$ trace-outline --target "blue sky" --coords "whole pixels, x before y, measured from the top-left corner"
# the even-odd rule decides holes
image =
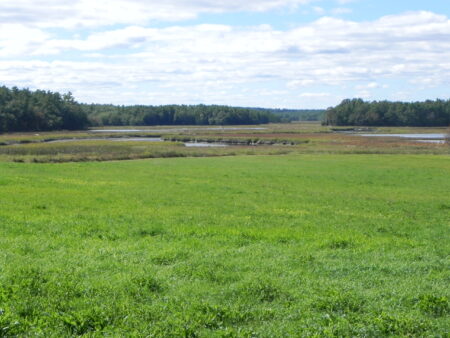
[[[73,92],[78,101],[123,104],[193,104],[197,103],[286,108],[324,108],[337,104],[344,98],[360,97],[369,100],[399,100],[410,101],[450,97],[450,0],[381,1],[365,0],[246,0],[167,0],[163,2],[144,0],[1,0],[0,5],[0,85]]]

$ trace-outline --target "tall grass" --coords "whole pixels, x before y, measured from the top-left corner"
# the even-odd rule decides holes
[[[162,157],[190,157],[275,154],[310,153],[377,154],[449,154],[449,148],[441,144],[420,143],[405,139],[379,138],[365,138],[358,136],[325,132],[314,124],[296,125],[270,125],[264,130],[216,130],[212,131],[204,128],[181,129],[179,134],[170,135],[171,129],[164,129],[164,143],[127,141],[119,142],[112,140],[88,140],[93,137],[156,136],[141,131],[124,135],[108,134],[95,135],[86,132],[48,133],[36,135],[24,134],[12,134],[0,135],[0,156],[0,161],[31,162],[69,162],[125,160]],[[211,143],[216,142],[227,143],[230,147],[218,148],[192,148],[184,147],[182,143],[187,141],[207,142]],[[57,139],[71,142],[51,143],[47,141]]]

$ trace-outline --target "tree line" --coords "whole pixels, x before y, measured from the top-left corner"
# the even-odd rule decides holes
[[[408,103],[402,102],[376,101],[368,102],[361,99],[346,99],[335,107],[327,109],[324,120],[324,124],[340,126],[414,126],[419,127],[450,126],[450,100],[429,100],[422,102],[416,102]]]
[[[273,122],[289,122],[297,120],[317,120],[324,113],[323,124],[334,125],[401,126],[450,126],[450,100],[440,100],[410,103],[382,101],[367,102],[360,99],[345,100],[335,107],[329,108],[324,112],[320,110],[294,110],[234,107],[219,105],[169,105],[157,106],[143,105],[125,106],[98,104],[81,104],[76,101],[70,92],[66,94],[40,90],[32,91],[28,89],[10,88],[4,86],[0,88],[0,132],[37,131],[66,130],[81,130],[89,127],[138,125],[142,126],[157,125],[239,125],[262,124]]]
[[[279,117],[281,123],[287,123],[295,121],[322,121],[325,113],[325,109],[282,109],[260,108],[255,108],[260,110],[269,112]]]
[[[152,106],[142,105],[128,106],[124,106],[93,104],[82,104],[83,111],[88,115],[91,125],[95,126],[156,125],[239,125],[262,124],[273,122],[279,122],[280,118],[269,112],[257,109],[234,107],[218,105],[174,105]]]
[[[32,91],[28,89],[10,88],[3,86],[0,89],[0,132],[17,132],[63,130],[82,130],[88,127],[138,125],[144,126],[153,125],[232,125],[263,124],[271,122],[279,122],[281,118],[268,111],[256,109],[215,105],[174,105],[154,106],[144,105],[126,106],[95,104],[81,104],[75,101],[71,93],[63,94],[55,92],[40,90]]]
[[[65,129],[70,130],[76,130],[85,128],[88,124],[88,119],[86,114],[82,111],[81,107],[74,99],[71,93],[63,94],[40,90],[32,91],[27,89],[9,88],[2,86],[0,89],[0,132],[33,131],[45,131]]]

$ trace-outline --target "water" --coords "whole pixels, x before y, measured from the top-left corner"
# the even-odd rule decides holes
[[[444,144],[447,142],[444,140],[416,140],[417,142],[426,143],[442,144]]]
[[[159,138],[140,137],[136,138],[108,138],[108,140],[119,141],[134,141],[151,142],[160,142],[164,141],[160,138]]]
[[[213,143],[195,142],[187,142],[183,144],[187,147],[226,147],[229,145],[222,143]]]
[[[89,130],[90,132],[101,133],[119,133],[136,132],[145,132],[150,131],[152,130],[136,129],[112,129],[108,130]]]
[[[428,143],[443,144],[447,141],[445,141],[446,134],[356,134],[352,134],[365,137],[394,137],[411,139],[413,141]],[[98,141],[105,140],[110,141],[125,142],[129,141],[134,142],[165,142],[162,138],[154,137],[114,137],[102,138],[98,137],[96,138],[74,139],[66,139],[52,140],[47,143],[61,143],[68,142],[91,141]],[[186,142],[183,144],[187,147],[226,147],[230,145],[228,144],[217,142],[205,143],[207,142]]]
[[[156,138],[140,137],[138,138],[94,138],[74,139],[59,139],[55,140],[47,141],[47,143],[61,143],[70,142],[89,141],[100,141],[104,140],[109,141],[132,141],[153,142],[160,142],[164,141],[160,138]]]
[[[445,134],[439,134],[437,133],[433,134],[429,133],[431,134],[353,134],[356,135],[367,137],[394,137],[405,138],[423,140],[444,140],[446,136]]]
[[[66,143],[70,142],[89,141],[100,141],[105,140],[107,141],[126,142],[130,141],[135,142],[135,141],[142,142],[167,142],[160,138],[139,137],[133,138],[123,137],[125,138],[96,138],[74,139],[62,139],[49,141],[46,143]],[[194,142],[186,142],[183,144],[187,147],[226,147],[229,145],[222,143],[216,143]]]

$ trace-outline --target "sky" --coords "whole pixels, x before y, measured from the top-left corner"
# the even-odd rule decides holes
[[[0,0],[0,85],[65,92],[71,91],[78,101],[87,103],[140,104],[222,104],[234,106],[307,109],[334,106],[346,98],[362,98],[366,100],[390,100],[413,101],[450,97],[450,0],[163,0]]]

